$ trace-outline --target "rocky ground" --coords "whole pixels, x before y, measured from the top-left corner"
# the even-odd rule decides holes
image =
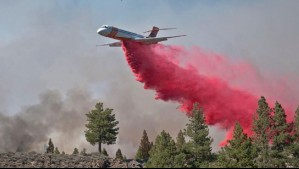
[[[122,161],[117,159],[112,159],[98,154],[76,155],[66,155],[59,154],[61,155],[47,154],[41,154],[33,152],[28,153],[4,153],[0,154],[0,168],[143,168],[143,164],[133,160]]]

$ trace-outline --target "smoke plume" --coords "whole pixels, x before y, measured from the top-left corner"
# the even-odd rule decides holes
[[[64,99],[59,91],[54,90],[45,92],[40,95],[40,103],[26,107],[19,113],[13,116],[6,116],[0,113],[0,136],[1,140],[0,145],[0,151],[27,151],[34,150],[43,151],[43,145],[48,143],[49,137],[54,137],[54,145],[65,151],[70,151],[75,146],[79,146],[76,143],[78,137],[84,133],[85,115],[95,104],[95,100],[93,100],[87,91],[79,89],[72,89],[67,93]]]
[[[182,111],[188,113],[192,108],[194,103],[198,102],[204,109],[207,124],[212,125],[216,125],[226,129],[231,129],[237,121],[244,127],[245,132],[250,134],[253,115],[257,107],[259,96],[253,93],[235,86],[229,84],[229,80],[237,77],[241,75],[252,75],[247,78],[257,79],[256,72],[250,65],[245,62],[242,63],[229,65],[226,59],[219,55],[213,55],[196,50],[188,51],[181,47],[159,45],[147,46],[125,42],[123,48],[127,61],[135,75],[137,81],[144,83],[144,88],[155,90],[156,94],[156,99],[160,99],[164,101],[172,101],[180,103]],[[194,62],[189,63],[188,56],[190,54],[203,61],[208,60],[204,63],[198,63]],[[222,78],[216,76],[217,68],[227,68],[228,73],[224,73]],[[206,70],[216,69],[216,71],[206,72],[201,72],[201,69]],[[228,138],[231,136],[229,132]],[[205,67],[200,67],[206,64]]]

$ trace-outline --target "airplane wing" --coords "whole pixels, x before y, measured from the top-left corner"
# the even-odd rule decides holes
[[[132,39],[132,41],[136,42],[140,42],[144,44],[153,44],[163,41],[165,41],[170,38],[173,38],[185,36],[187,35],[177,35],[177,36],[161,37],[154,37],[144,38]]]
[[[139,38],[126,40],[129,41],[136,42],[147,45],[151,44],[155,44],[162,41],[165,41],[170,38],[173,38],[185,36],[187,35],[179,35],[175,36],[161,37],[155,37]],[[117,47],[121,47],[121,42],[115,42],[114,43],[110,43],[99,45],[96,46],[104,46]]]
[[[120,47],[121,46],[121,42],[116,42],[112,43],[110,43],[99,45],[96,46],[105,46],[116,47]]]

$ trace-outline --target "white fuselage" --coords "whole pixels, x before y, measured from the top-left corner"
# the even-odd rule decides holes
[[[98,29],[97,32],[99,34],[103,36],[119,40],[123,41],[124,40],[130,40],[134,39],[147,38],[143,36],[135,33],[120,29],[112,26],[104,25]]]
[[[121,41],[130,41],[144,45],[147,45],[156,44],[159,42],[168,40],[169,38],[173,38],[177,37],[186,36],[187,35],[181,35],[162,37],[156,37],[157,34],[159,30],[164,30],[175,29],[173,28],[168,28],[158,29],[160,28],[154,26],[152,30],[146,32],[152,32],[148,35],[150,36],[145,36],[131,32],[121,29],[112,26],[104,25],[98,29],[97,32],[99,34],[103,36],[118,40],[121,40],[117,42],[100,45],[97,46],[102,46],[119,47],[122,45]]]

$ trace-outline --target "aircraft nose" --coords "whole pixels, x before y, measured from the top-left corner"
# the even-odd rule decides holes
[[[98,34],[103,35],[103,34],[105,30],[104,28],[99,28],[97,31]]]

